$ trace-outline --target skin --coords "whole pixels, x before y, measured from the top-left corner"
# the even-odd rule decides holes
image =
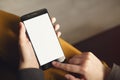
[[[52,65],[53,63],[54,67],[64,70],[69,72],[76,73],[80,76],[79,77],[82,75],[82,78],[80,78],[74,76],[70,74],[66,74],[65,77],[69,80],[105,80],[105,79],[109,73],[110,71],[110,69],[106,68],[102,63],[94,54],[90,52],[88,52],[78,55],[73,56],[68,62],[68,63],[53,62]]]
[[[66,79],[71,80],[105,80],[106,76],[109,74],[110,70],[111,69],[106,68],[102,63],[94,54],[90,52],[88,52],[78,55],[73,56],[68,62],[69,63],[52,62],[53,66],[59,69],[60,69],[70,72],[75,73],[79,76],[77,77],[76,77],[71,74],[67,74],[65,75]],[[29,40],[27,37],[25,32],[26,32],[24,25],[21,21],[20,23],[20,27],[19,40],[19,44],[21,53],[20,60],[20,64],[19,69],[22,70],[20,69],[31,68],[35,68],[39,69],[39,67],[36,57],[35,57],[33,49]],[[60,25],[58,24],[54,25],[54,24],[56,21],[55,17],[54,19],[53,17],[51,20],[54,26],[55,31],[57,31],[60,27]],[[61,32],[58,32],[56,33],[58,37],[61,35]],[[82,78],[78,77],[82,75]]]
[[[39,70],[39,67],[36,57],[35,57],[33,49],[31,43],[26,35],[25,31],[26,33],[26,31],[23,23],[21,21],[19,24],[20,29],[19,34],[19,44],[21,53],[20,56],[20,64],[19,68],[21,69],[30,68],[38,68]],[[51,18],[51,22],[53,23],[55,31],[57,31],[60,27],[60,25],[58,24],[54,25],[56,21],[56,18],[52,17],[54,18]],[[58,37],[61,35],[61,32],[58,32],[56,33]]]

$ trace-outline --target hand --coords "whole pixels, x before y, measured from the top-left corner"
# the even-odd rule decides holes
[[[81,55],[76,55],[69,60],[68,64],[57,62],[53,62],[53,66],[55,66],[55,67],[69,72],[76,73],[83,76],[82,78],[78,78],[70,74],[66,74],[65,77],[70,80],[104,80],[106,75],[108,74],[109,70],[106,68],[104,66],[100,60],[94,55],[90,52],[86,52],[88,53],[79,54]]]
[[[25,31],[26,33],[24,25],[21,21],[20,23],[20,29],[19,38],[20,52],[21,50],[20,55],[20,67],[19,65],[20,69],[29,68],[39,68],[39,64],[38,63],[35,55],[32,47],[31,43],[26,35]],[[55,21],[56,23],[56,18],[52,18],[51,20],[54,26],[55,31],[57,31],[60,27],[60,25],[58,24],[54,25]],[[59,38],[61,34],[61,33],[62,32],[58,32],[56,33]]]

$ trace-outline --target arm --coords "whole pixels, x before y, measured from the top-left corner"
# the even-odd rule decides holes
[[[43,77],[43,71],[39,69],[39,64],[38,63],[32,47],[30,42],[27,37],[25,33],[25,29],[24,24],[20,22],[20,34],[19,38],[20,52],[20,63],[18,75],[18,79],[21,80],[44,80]]]
[[[21,21],[20,23],[20,27],[19,40],[20,54],[20,63],[18,75],[18,79],[21,80],[44,80],[43,72],[40,68],[39,70],[39,64],[38,63],[32,47],[31,43],[27,37],[25,31],[26,33],[24,25]],[[59,26],[57,23],[55,26],[55,27],[56,32],[59,28]],[[52,18],[52,23],[55,23],[56,21],[56,19],[54,18]],[[60,32],[57,32],[57,33],[58,38],[61,34]]]
[[[30,69],[23,69],[19,71],[18,75],[18,79],[21,80],[44,80],[44,79],[43,75],[44,77],[43,72],[41,69],[32,68],[28,68]]]
[[[119,66],[115,64],[114,64],[112,69],[109,75],[107,80],[120,80],[120,66]]]

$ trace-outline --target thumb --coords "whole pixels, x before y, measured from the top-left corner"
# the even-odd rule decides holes
[[[26,32],[24,25],[21,21],[19,24],[20,28],[19,37],[20,42],[22,43],[26,41],[27,41],[27,37],[25,32]]]

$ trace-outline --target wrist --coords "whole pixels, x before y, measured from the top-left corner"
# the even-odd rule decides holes
[[[111,68],[110,68],[107,66],[105,66],[104,69],[104,80],[106,80],[109,74],[110,74]]]
[[[32,62],[32,64],[29,60],[29,62],[20,62],[19,70],[20,69],[21,71],[21,69],[34,68],[39,69],[39,64],[37,63]]]

